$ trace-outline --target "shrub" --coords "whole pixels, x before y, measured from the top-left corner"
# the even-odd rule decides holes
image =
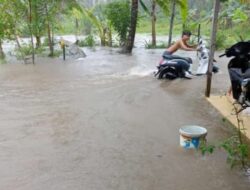
[[[90,35],[87,36],[84,40],[80,40],[78,43],[79,46],[82,47],[86,46],[91,47],[93,47],[95,44],[95,40],[94,36],[90,34]]]
[[[226,46],[225,41],[226,43],[226,37],[224,33],[220,31],[217,32],[217,33],[215,45],[216,47],[216,49],[222,49]]]
[[[107,17],[115,31],[117,32],[120,39],[120,44],[124,44],[124,43],[126,40],[127,35],[130,23],[130,4],[128,0],[119,0],[108,4],[106,8],[105,15],[106,13]]]

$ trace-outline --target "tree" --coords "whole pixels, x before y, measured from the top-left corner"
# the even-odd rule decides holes
[[[156,31],[155,27],[156,21],[156,0],[152,0],[151,3],[152,1],[152,8],[151,15],[152,31],[152,46],[155,47],[156,47]]]
[[[151,6],[151,11],[149,11],[149,10],[143,1],[144,0],[141,0],[139,1],[141,6],[146,13],[151,17],[151,25],[152,31],[151,29],[152,33],[151,31],[152,41],[152,47],[155,48],[156,46],[156,26],[155,28],[156,22],[156,10],[157,0],[150,0]]]
[[[97,17],[94,13],[94,9],[90,10],[92,9],[87,9],[86,7],[82,6],[82,9],[83,13],[91,22],[97,29],[98,33],[99,36],[101,41],[101,45],[104,46],[106,45],[106,26],[105,22],[102,22],[104,21],[98,18],[100,17]]]
[[[138,9],[138,0],[132,0],[131,5],[131,15],[129,31],[127,39],[126,44],[122,52],[125,53],[132,53],[132,48],[133,50],[135,36],[137,23]]]
[[[130,21],[129,23],[130,13],[129,1],[119,0],[121,1],[115,1],[107,5],[105,13],[106,13],[107,17],[115,31],[118,33],[120,44],[121,45],[123,46],[125,44],[129,27]]]
[[[28,11],[29,12],[28,15],[29,13],[28,18],[28,26],[30,31],[30,35],[32,48],[32,62],[34,65],[35,61],[34,63],[35,59],[35,55],[34,46],[33,35],[32,22],[33,20],[32,17],[33,19],[32,14],[32,0],[28,0],[28,8],[29,6]]]
[[[156,34],[155,27],[156,19],[155,12],[156,4],[159,5],[159,6],[166,16],[168,16],[170,11],[169,10],[169,4],[172,3],[172,5],[170,21],[169,35],[168,46],[170,46],[172,39],[172,34],[174,22],[175,14],[176,10],[176,6],[180,6],[180,11],[182,18],[183,23],[185,23],[188,13],[188,8],[187,10],[188,5],[188,1],[186,0],[151,0],[151,7],[152,7],[150,15],[151,15],[152,31],[152,45],[155,46],[156,44]],[[142,0],[140,0],[141,3],[144,10],[148,13],[150,13],[149,12]]]
[[[169,33],[168,46],[170,46],[172,41],[172,34],[174,21],[176,9],[176,0],[173,0],[172,3],[171,15],[170,22]]]
[[[174,22],[175,14],[176,10],[176,6],[179,5],[181,9],[181,13],[183,25],[186,21],[186,19],[188,14],[188,10],[187,5],[188,7],[188,1],[186,0],[171,0],[172,4],[171,13],[170,23],[169,34],[168,46],[170,46],[172,42],[172,37]]]
[[[14,0],[10,2],[7,0],[1,0],[0,9],[0,59],[3,59],[5,56],[2,46],[2,43],[5,38],[10,39],[12,38],[12,34],[15,33],[16,28],[16,24],[18,21],[19,15],[18,17],[19,12],[17,8],[13,10],[13,7],[16,7],[17,0]]]

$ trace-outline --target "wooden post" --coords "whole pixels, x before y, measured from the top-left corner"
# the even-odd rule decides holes
[[[65,50],[65,45],[63,45],[63,60],[67,59],[66,58],[66,56],[65,53],[66,55]]]
[[[216,35],[217,30],[218,16],[220,8],[220,0],[214,0],[214,13],[212,25],[211,36],[210,40],[211,42],[210,49],[209,62],[207,74],[207,83],[206,87],[205,96],[208,97],[210,96],[211,87],[212,77],[212,73],[213,65],[214,55],[215,49]]]
[[[61,47],[63,51],[63,60],[67,59],[66,58],[66,57],[65,53],[66,55],[65,50],[65,43],[63,39],[61,39],[60,42]]]
[[[198,27],[198,42],[199,44],[200,36],[201,24],[199,24]]]
[[[201,25],[200,23],[198,26],[198,30],[197,43],[197,48],[199,45],[199,41],[201,37],[200,35]],[[196,55],[198,58],[198,51],[196,51]]]

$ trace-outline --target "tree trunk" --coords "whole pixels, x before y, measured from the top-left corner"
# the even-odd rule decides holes
[[[17,35],[15,30],[15,40],[17,44],[17,46],[21,54],[21,58],[23,59],[25,65],[27,63],[24,55],[22,51],[21,50],[21,45],[19,41],[19,37]]]
[[[173,0],[172,3],[172,12],[170,20],[169,34],[168,47],[171,45],[172,41],[172,35],[174,20],[175,16],[176,4],[176,0]]]
[[[122,52],[125,53],[131,53],[134,45],[134,42],[136,30],[137,21],[138,11],[138,0],[132,0],[131,11],[131,21],[130,25],[129,32],[127,40],[125,47]]]
[[[34,41],[33,37],[32,22],[32,7],[31,0],[29,0],[29,26],[30,34],[32,49],[32,62],[34,65],[35,61],[35,54]]]
[[[75,19],[76,35],[75,33],[76,37],[75,35],[76,39],[76,43],[78,46],[79,41],[78,36],[79,27],[79,23],[78,19]]]
[[[0,59],[4,59],[5,57],[5,55],[3,51],[2,44],[2,40],[0,38]]]
[[[52,50],[54,56],[54,43],[55,45],[54,40],[54,26],[52,22],[51,25],[51,36]]]
[[[39,48],[41,45],[41,37],[36,35],[35,38],[36,36],[36,48]]]
[[[106,46],[106,38],[105,37],[106,33],[106,29],[104,27],[101,35],[100,33],[101,45],[102,46]]]
[[[50,24],[48,11],[47,4],[45,4],[45,8],[47,20],[47,31],[49,46],[50,52],[49,56],[53,56],[54,55],[54,51],[52,39],[51,34],[51,28]]]
[[[214,3],[214,13],[212,26],[211,35],[210,41],[211,41],[210,49],[209,62],[207,76],[207,83],[206,90],[205,94],[207,98],[208,97],[210,96],[211,85],[212,79],[212,72],[214,56],[215,46],[216,36],[217,30],[218,16],[220,8],[220,0],[215,0]]]
[[[108,28],[108,43],[109,47],[112,47],[112,31],[111,24]]]
[[[156,5],[156,0],[153,0],[152,3],[152,10],[151,15],[152,29],[152,47],[155,48],[156,46],[156,30],[155,26],[156,22],[156,17],[155,13]]]
[[[41,40],[40,31],[40,27],[38,26],[39,20],[38,7],[37,2],[34,2],[34,6],[33,10],[34,14],[33,20],[34,20],[36,26],[35,27],[34,35],[36,39],[36,49],[40,47],[41,45]]]

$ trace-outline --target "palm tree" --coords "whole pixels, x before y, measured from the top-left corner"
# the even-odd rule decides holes
[[[149,10],[145,4],[143,0],[140,0],[140,3],[145,12],[151,17],[151,21],[152,27],[151,25],[152,31],[151,35],[152,37],[152,47],[156,47],[156,26],[155,28],[157,18],[156,17],[156,7],[158,4],[167,17],[169,13],[169,0],[150,0],[151,4],[151,11],[149,11]]]
[[[155,47],[156,47],[156,31],[155,27],[156,21],[156,12],[155,14],[156,10],[156,0],[152,0],[152,7],[151,16],[152,30],[152,46]]]
[[[169,35],[168,46],[170,46],[172,41],[172,37],[174,22],[175,15],[176,9],[176,5],[179,5],[181,9],[181,12],[183,24],[187,21],[186,20],[188,14],[188,10],[187,5],[188,7],[188,1],[186,0],[169,0],[172,2],[172,6],[171,13],[170,22]]]
[[[137,23],[138,9],[138,0],[132,0],[131,9],[131,18],[130,23],[129,32],[126,44],[122,52],[125,53],[131,53],[134,45],[134,42],[136,30]]]
[[[176,9],[176,0],[172,0],[172,8],[171,13],[172,11],[170,19],[169,35],[168,44],[168,48],[171,44],[172,40],[172,34],[174,21]]]
[[[94,14],[94,9],[87,9],[86,7],[82,6],[81,8],[82,12],[87,19],[97,28],[97,31],[101,41],[101,46],[105,46],[106,44],[106,38],[105,33],[106,35],[106,20],[105,22],[99,18],[99,17]]]
[[[29,8],[28,11],[29,9],[28,13],[29,11],[28,20],[29,20],[28,23],[29,21],[28,27],[29,25],[30,34],[32,49],[32,61],[33,65],[35,62],[35,58],[34,43],[33,36],[32,21],[33,21],[32,16],[32,10],[33,12],[32,7],[32,0],[29,0],[28,3]]]
[[[155,13],[155,8],[156,4],[159,5],[159,6],[166,16],[169,16],[169,4],[172,3],[171,13],[170,22],[169,35],[168,46],[170,46],[172,39],[172,34],[174,22],[175,14],[177,5],[180,6],[181,9],[180,10],[183,22],[184,23],[185,23],[188,13],[188,8],[187,10],[188,5],[188,1],[186,0],[151,0],[152,9],[151,12],[152,31],[152,45],[155,46],[156,40],[155,24],[156,20]],[[143,7],[146,12],[149,12],[144,5]],[[141,4],[143,5],[142,2]]]
[[[148,7],[147,7],[143,1],[144,0],[141,0],[139,1],[141,6],[146,13],[151,17],[151,25],[152,31],[151,29],[152,33],[151,31],[152,41],[152,47],[154,47],[155,49],[156,45],[156,26],[155,28],[156,22],[156,9],[157,1],[159,0],[153,0],[149,1],[151,2],[151,11],[149,11]]]

